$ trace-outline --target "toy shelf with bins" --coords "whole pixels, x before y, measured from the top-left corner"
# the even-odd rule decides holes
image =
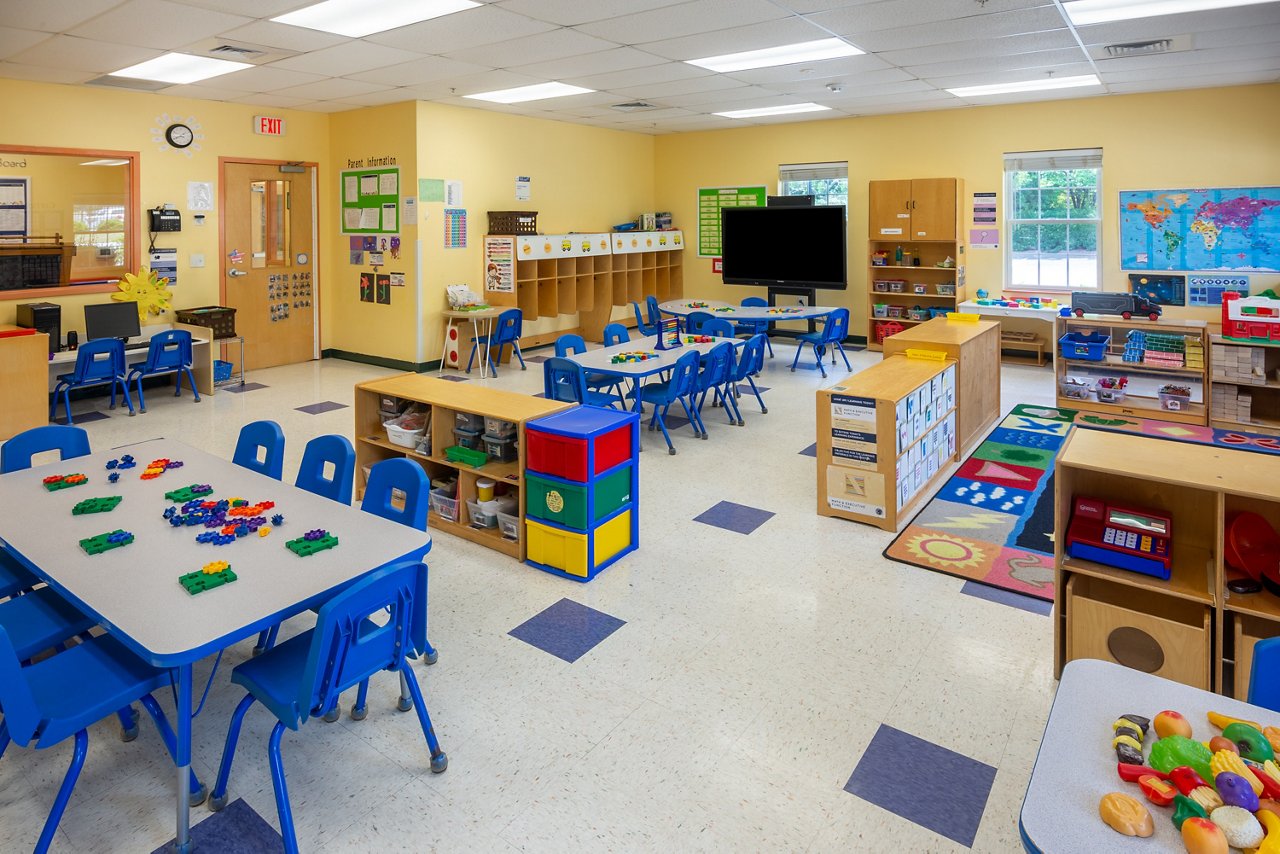
[[[1280,528],[1280,458],[1242,450],[1185,443],[1171,451],[1167,440],[1079,428],[1073,430],[1060,450],[1056,463],[1055,576],[1055,664],[1059,675],[1066,662],[1078,658],[1102,658],[1201,688],[1241,696],[1241,684],[1247,684],[1248,656],[1256,639],[1280,634],[1280,598],[1266,592],[1242,595],[1229,592],[1224,585],[1236,573],[1224,565],[1222,544],[1227,520],[1245,508],[1257,512]],[[1065,555],[1065,542],[1075,498],[1084,496],[1130,508],[1149,508],[1171,518],[1171,576],[1169,581]]]
[[[1280,435],[1280,344],[1261,341],[1239,341],[1215,334],[1210,336],[1211,390],[1210,394],[1211,424],[1215,427]]]
[[[1121,318],[1087,316],[1083,318],[1061,317],[1056,319],[1054,338],[1055,385],[1057,393],[1057,406],[1108,415],[1138,417],[1200,425],[1208,425],[1209,407],[1208,339],[1206,324],[1197,321],[1173,322],[1165,321],[1125,320]],[[1201,354],[1198,362],[1193,358],[1182,366],[1123,361],[1123,355],[1130,332],[1182,338],[1185,346]],[[1095,386],[1098,379],[1106,377],[1128,377],[1122,402],[1100,401],[1092,390],[1084,399],[1063,394],[1063,381],[1068,377],[1087,379]],[[1064,357],[1060,342],[1067,333],[1100,333],[1110,339],[1101,360]],[[1189,388],[1191,396],[1178,410],[1165,409],[1161,404],[1159,391],[1165,384]]]
[[[359,384],[355,388],[354,424],[357,461],[356,498],[362,497],[367,478],[366,468],[382,460],[401,456],[417,462],[432,480],[457,478],[453,520],[441,516],[436,505],[429,512],[429,529],[453,534],[521,560],[525,557],[523,498],[523,467],[525,451],[525,422],[565,409],[571,405],[515,393],[451,382],[411,373]],[[454,433],[458,413],[503,420],[516,424],[516,460],[506,461],[492,460],[479,467],[449,460],[444,449],[456,444]],[[431,443],[428,454],[389,441],[383,425],[383,401],[388,399],[416,404],[430,412]],[[502,485],[518,506],[519,527],[514,537],[504,535],[502,527],[473,526],[468,501],[477,501],[477,481],[489,480]]]

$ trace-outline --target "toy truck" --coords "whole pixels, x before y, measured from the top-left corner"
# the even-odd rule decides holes
[[[1135,316],[1145,316],[1154,322],[1160,318],[1162,311],[1161,307],[1138,294],[1106,292],[1073,292],[1071,308],[1076,317],[1083,317],[1085,313],[1118,315],[1127,320]]]
[[[1224,291],[1222,298],[1222,335],[1227,338],[1245,341],[1280,341],[1280,298],[1270,289],[1256,296],[1242,297],[1238,292]]]

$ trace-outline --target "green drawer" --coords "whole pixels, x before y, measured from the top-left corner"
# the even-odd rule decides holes
[[[631,466],[627,465],[607,476],[596,480],[594,486],[594,505],[588,518],[586,484],[566,483],[530,473],[526,473],[526,515],[584,531],[593,523],[605,518],[631,500]]]

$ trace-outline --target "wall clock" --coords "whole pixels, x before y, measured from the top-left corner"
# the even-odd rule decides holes
[[[155,117],[155,125],[151,128],[152,138],[160,151],[168,151],[185,155],[190,158],[196,151],[201,150],[201,141],[204,137],[201,126],[194,116],[171,115],[166,113]]]
[[[194,133],[188,125],[178,122],[169,125],[165,130],[165,138],[169,145],[175,148],[184,149],[190,146],[194,141]]]

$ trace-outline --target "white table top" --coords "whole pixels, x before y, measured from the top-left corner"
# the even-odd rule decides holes
[[[506,309],[502,307],[491,307],[483,309],[470,310],[454,309],[447,309],[442,312],[444,317],[452,319],[486,319],[496,317]]]
[[[742,321],[758,321],[762,320],[775,321],[803,320],[825,317],[838,307],[832,306],[788,306],[786,312],[778,311],[778,307],[760,306],[743,306],[716,300],[672,300],[658,304],[661,312],[684,317],[695,311],[704,311],[716,317],[723,317],[731,322]],[[691,303],[705,303],[705,306],[693,307]],[[727,308],[731,311],[715,311]]]
[[[1058,315],[1059,307],[1047,308],[1040,308],[1020,307],[1014,308],[996,305],[981,305],[972,299],[960,303],[958,307],[961,313],[969,313],[983,315],[1032,318],[1052,323]]]
[[[1206,712],[1213,711],[1268,725],[1280,725],[1280,713],[1274,712],[1104,661],[1079,659],[1065,666],[1021,810],[1020,825],[1026,841],[1045,854],[1085,854],[1137,852],[1177,854],[1185,850],[1179,833],[1171,822],[1172,809],[1148,804],[1136,783],[1126,783],[1117,776],[1115,752],[1111,747],[1112,723],[1123,714],[1132,713],[1151,718],[1164,709],[1179,711],[1192,724],[1194,737],[1203,742],[1220,732],[1206,721]],[[1155,835],[1146,839],[1122,836],[1100,821],[1097,808],[1102,795],[1116,791],[1128,793],[1147,806],[1154,820]],[[1148,756],[1156,735],[1152,729],[1143,744]]]
[[[53,354],[49,361],[51,365],[73,365],[77,358],[78,350],[62,350]],[[148,344],[152,334],[163,331],[168,331],[169,327],[163,326],[158,328],[152,327],[144,328],[143,334],[128,340],[127,346],[131,344]],[[126,363],[145,360],[149,349],[144,346],[131,350],[126,350]],[[207,337],[192,336],[192,347],[209,344],[211,339]]]
[[[158,439],[0,476],[0,536],[56,588],[88,613],[97,617],[143,658],[160,667],[195,661],[323,600],[326,594],[368,571],[428,545],[431,536],[250,471],[175,440]],[[194,542],[205,526],[173,528],[161,515],[172,503],[163,494],[195,483],[212,485],[214,493],[205,500],[241,497],[252,503],[269,500],[277,504],[266,515],[283,514],[285,524],[264,537],[252,534],[222,547]],[[228,561],[239,580],[192,596],[177,579],[216,560]],[[304,558],[287,549],[285,543],[319,527],[340,538],[339,546]],[[78,540],[118,529],[134,533],[134,543],[96,555],[86,555]],[[73,516],[71,508],[86,498],[120,495],[124,498],[112,512]],[[40,483],[46,475],[84,473],[89,483],[48,493]],[[184,465],[149,481],[139,479],[149,461],[161,458],[183,461]],[[123,472],[117,484],[109,484],[105,462],[131,453],[138,465]]]
[[[681,355],[691,350],[704,354],[709,352],[717,343],[730,342],[737,347],[745,345],[745,340],[713,337],[710,343],[689,344],[670,350],[657,350],[657,336],[648,336],[608,347],[588,351],[581,354],[572,354],[565,357],[591,371],[637,378],[651,375],[673,368]],[[613,363],[611,359],[616,353],[647,352],[656,353],[657,357],[638,362]]]

